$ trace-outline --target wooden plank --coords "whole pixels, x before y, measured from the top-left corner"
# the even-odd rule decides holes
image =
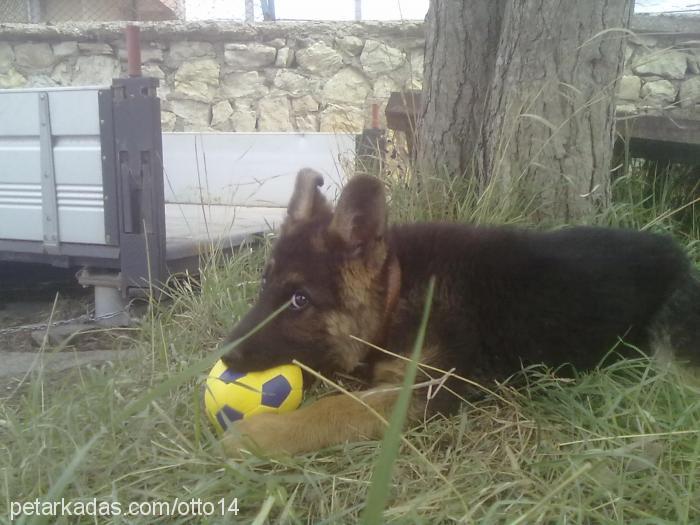
[[[618,115],[617,126],[618,132],[624,136],[628,136],[634,139],[641,139],[654,141],[671,142],[681,144],[700,145],[700,114],[694,119],[683,116],[674,116],[674,114],[662,115],[649,115]]]
[[[659,114],[645,114],[637,115],[617,114],[617,132],[622,141],[629,141],[631,154],[635,157],[691,164],[700,164],[700,113],[680,110],[674,110]],[[387,125],[390,129],[406,132],[412,143],[421,104],[421,92],[416,91],[408,92],[392,92],[386,108]]]

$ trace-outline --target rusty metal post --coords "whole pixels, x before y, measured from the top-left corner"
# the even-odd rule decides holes
[[[125,32],[126,34],[127,60],[128,77],[140,77],[142,73],[141,68],[141,57],[140,34],[140,27],[132,25],[127,25]]]

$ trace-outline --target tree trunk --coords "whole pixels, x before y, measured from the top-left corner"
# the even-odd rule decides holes
[[[501,32],[501,21],[505,0],[486,1],[474,0],[431,0],[426,22],[426,37],[421,115],[419,119],[418,138],[418,157],[420,168],[435,173],[470,174],[480,129],[495,64],[495,59]]]
[[[485,184],[495,181],[535,190],[535,203],[543,217],[569,221],[583,217],[609,202],[609,178],[614,126],[614,91],[622,70],[624,55],[624,32],[617,30],[628,26],[632,8],[632,0],[495,0],[432,0],[428,14],[422,114],[418,134],[418,162],[421,170],[478,176]]]

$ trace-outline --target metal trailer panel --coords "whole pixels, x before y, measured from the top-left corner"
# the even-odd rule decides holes
[[[41,179],[41,167],[38,135],[34,137],[10,136],[0,135],[0,184],[36,185],[37,189],[40,189]],[[0,107],[0,116],[3,111]]]
[[[192,257],[215,248],[228,249],[241,243],[243,239],[253,234],[266,232],[277,228],[286,217],[286,207],[292,191],[297,172],[304,167],[310,167],[324,174],[325,183],[322,189],[331,201],[337,197],[341,183],[349,173],[345,168],[353,166],[356,137],[321,133],[221,133],[213,132],[193,133],[172,132],[163,134],[165,193],[165,208],[167,228],[167,264],[172,268],[175,260]]]
[[[49,98],[53,136],[95,136],[99,137],[99,133],[98,88],[91,88],[78,91],[71,90],[45,91]]]
[[[98,96],[99,88],[8,90],[0,93],[0,239],[38,241],[44,243],[48,250],[56,250],[60,243],[105,244],[105,229]]]
[[[3,91],[0,95],[0,136],[5,137],[35,137],[38,141],[39,127],[39,114],[37,110],[38,96],[36,92]]]
[[[38,96],[34,93],[25,93],[13,92],[0,95],[0,238],[16,240],[43,240],[42,208],[41,161],[40,154]]]
[[[276,227],[283,219],[298,169],[310,166],[325,175],[325,193],[331,198],[336,197],[345,174],[352,171],[356,137],[321,133],[299,134],[277,133],[163,133],[164,153],[160,153],[159,115],[154,82],[144,79],[143,84],[129,80],[116,80],[113,88],[36,88],[0,91],[0,260],[36,261],[65,266],[77,264],[120,271],[124,276],[146,276],[138,260],[146,253],[165,251],[157,259],[167,258],[169,270],[189,268],[197,264],[198,255],[216,246],[224,249],[239,245],[249,235]],[[142,212],[156,214],[146,221],[147,236],[162,239],[167,232],[166,246],[143,248]],[[157,175],[160,157],[166,165],[166,175]],[[168,200],[164,199],[157,186],[165,182]],[[161,214],[168,215],[161,226]]]
[[[296,174],[302,167],[313,167],[324,176],[324,190],[329,197],[336,198],[347,174],[352,173],[355,154],[356,136],[327,133],[173,133],[163,133],[165,192],[166,203],[225,205],[263,207],[286,207],[293,188]]]
[[[98,88],[82,91],[48,91],[53,141],[53,156],[58,212],[59,238],[60,242],[95,244],[105,244],[105,231],[99,114]]]

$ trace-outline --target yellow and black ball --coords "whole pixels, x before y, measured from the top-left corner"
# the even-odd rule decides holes
[[[302,400],[303,379],[301,370],[298,366],[290,364],[255,372],[239,373],[229,369],[220,359],[211,370],[205,384],[204,402],[208,417],[216,429],[222,433],[233,422],[263,413],[280,413],[292,411],[299,407]]]

